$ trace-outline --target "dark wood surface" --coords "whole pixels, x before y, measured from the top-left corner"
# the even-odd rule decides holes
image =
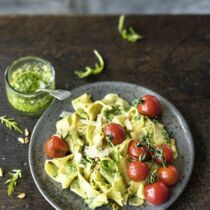
[[[25,55],[36,55],[44,57],[52,63],[56,71],[57,87],[70,90],[84,84],[99,81],[115,80],[135,83],[152,89],[167,98],[179,109],[186,119],[192,131],[194,139],[196,156],[194,170],[188,186],[180,197],[169,209],[200,210],[210,209],[210,81],[210,16],[134,16],[127,18],[126,22],[134,27],[139,32],[145,36],[144,40],[135,44],[124,41],[119,37],[117,30],[117,16],[106,17],[100,16],[72,17],[68,16],[58,17],[46,17],[19,16],[7,17],[0,17],[0,115],[7,115],[18,120],[22,126],[32,130],[37,120],[17,115],[9,106],[4,91],[4,71],[8,64],[15,58]],[[7,129],[0,125],[0,167],[4,168],[5,176],[0,179],[0,209],[29,210],[52,209],[38,191],[31,177],[28,162],[28,145],[22,145],[17,140],[18,134]],[[106,64],[106,70],[100,75],[86,79],[78,79],[73,75],[73,70],[80,69],[86,65],[94,63],[95,59],[92,49],[97,49],[104,57]],[[6,187],[4,183],[8,177],[8,171],[17,168],[23,169],[23,177],[15,189],[14,196],[8,197]],[[26,191],[27,197],[23,200],[16,198],[18,192]]]

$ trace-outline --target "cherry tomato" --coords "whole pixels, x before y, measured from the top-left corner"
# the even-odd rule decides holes
[[[140,99],[142,99],[142,103],[140,103],[137,107],[139,113],[143,115],[145,115],[152,118],[158,117],[159,113],[160,115],[161,108],[159,100],[154,96],[150,95],[145,95]]]
[[[163,160],[166,160],[164,161],[168,164],[172,162],[174,158],[173,156],[173,152],[171,148],[171,147],[166,144],[164,144],[161,146],[156,147],[155,156],[159,156],[160,151],[162,150],[162,154]],[[162,165],[162,160],[159,158],[155,158],[155,160],[158,164]]]
[[[146,201],[150,203],[150,204],[157,205],[164,203],[168,198],[169,194],[169,190],[168,186],[161,181],[154,182],[156,183],[146,185],[146,187],[144,189],[144,195],[146,199]]]
[[[129,163],[127,169],[127,173],[130,179],[134,181],[140,181],[146,179],[146,176],[147,178],[149,172],[149,168],[147,164],[139,161],[133,161]]]
[[[158,171],[158,176],[159,180],[163,181],[166,185],[170,186],[175,184],[178,181],[179,177],[179,173],[175,166],[171,165],[170,165],[166,167],[161,167]]]
[[[111,142],[115,145],[120,144],[125,138],[125,133],[124,128],[119,124],[115,123],[111,123],[107,125],[106,125],[103,130],[104,131],[104,135],[107,142],[109,138]]]
[[[143,146],[139,147],[136,145],[140,142],[136,140],[131,140],[128,147],[128,153],[130,157],[135,158],[139,158],[140,155],[145,154],[146,151],[146,157],[147,159],[150,155],[149,150],[148,152],[148,148],[147,146]]]
[[[68,146],[66,142],[59,137],[57,136],[52,136],[48,138],[44,145],[44,150],[46,154],[49,158],[64,157],[68,151]]]

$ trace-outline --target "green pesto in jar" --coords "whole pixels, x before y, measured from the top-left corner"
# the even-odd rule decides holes
[[[7,90],[8,100],[13,107],[24,114],[33,116],[37,116],[41,114],[45,110],[52,100],[52,96],[46,93],[36,92],[37,89],[42,88],[55,89],[55,80],[51,81],[52,75],[51,67],[49,64],[38,61],[30,61],[20,66],[11,73],[9,80],[10,86],[16,91]],[[17,91],[18,93],[14,92]]]
[[[37,63],[26,63],[15,71],[11,76],[10,81],[10,85],[17,91],[21,93],[26,94],[34,93],[37,89],[41,88],[45,88],[48,84],[50,80],[51,76],[51,72],[49,67],[45,64]]]

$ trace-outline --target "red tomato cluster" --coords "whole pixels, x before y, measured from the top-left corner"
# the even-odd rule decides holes
[[[166,164],[170,164],[174,159],[172,150],[170,146],[166,144],[164,144],[155,148],[155,151],[150,151],[149,147],[144,145],[138,145],[139,141],[132,139],[128,147],[128,154],[133,160],[128,164],[127,169],[127,173],[130,179],[134,181],[138,181],[145,180],[148,176],[150,170],[146,162],[141,162],[144,154],[144,161],[150,160],[152,156],[154,158],[155,162],[161,166],[157,172],[157,181],[146,185],[144,190],[144,194],[147,201],[148,202],[154,205],[158,205],[164,203],[168,199],[169,193],[169,186],[176,184],[179,178],[179,173],[175,166],[171,165],[166,166]],[[159,100],[154,96],[149,95],[145,95],[140,99],[140,103],[137,106],[138,112],[143,115],[153,118],[157,118],[160,114],[161,108]]]

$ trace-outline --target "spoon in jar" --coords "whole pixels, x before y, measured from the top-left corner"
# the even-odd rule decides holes
[[[36,92],[45,92],[59,100],[64,100],[68,98],[70,95],[71,97],[71,92],[67,90],[56,89],[56,90],[49,89],[39,88],[41,89],[37,89]]]

